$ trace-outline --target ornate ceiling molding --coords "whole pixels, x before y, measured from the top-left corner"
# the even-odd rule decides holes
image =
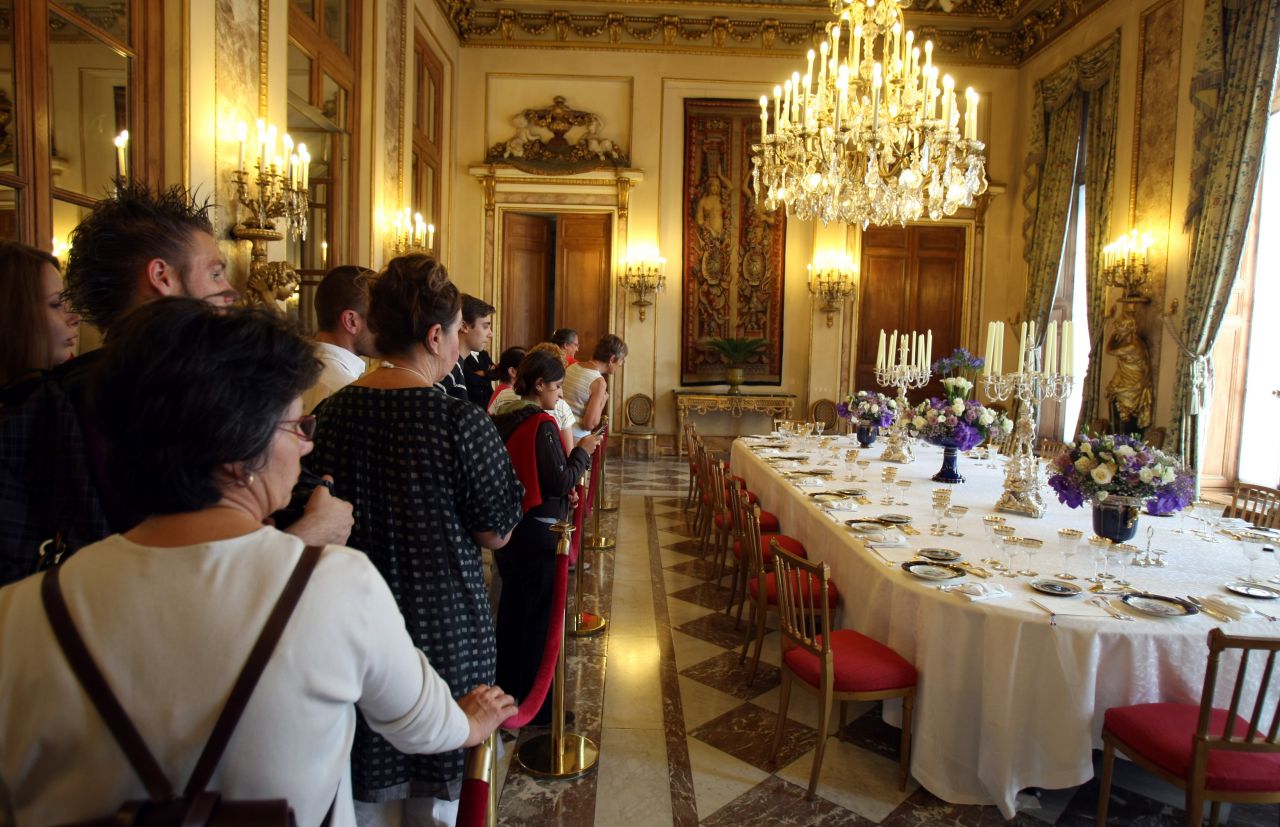
[[[555,0],[558,8],[538,7],[524,0],[437,0],[464,47],[541,48],[564,45],[572,48],[728,54],[757,54],[764,52],[801,55],[817,45],[831,16],[823,0],[775,0],[766,3],[749,0],[715,0],[675,5],[657,0],[617,0],[605,6],[595,0]],[[1107,0],[924,0],[908,10],[908,23],[920,37],[934,40],[937,51],[953,62],[1016,66],[1023,62]]]

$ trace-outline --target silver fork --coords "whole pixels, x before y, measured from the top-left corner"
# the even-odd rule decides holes
[[[1114,619],[1125,621],[1132,621],[1133,618],[1119,612],[1104,598],[1100,596],[1091,597],[1089,602],[1101,608],[1109,614]]]

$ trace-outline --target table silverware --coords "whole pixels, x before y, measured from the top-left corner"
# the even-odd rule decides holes
[[[1203,601],[1196,597],[1188,594],[1186,598],[1191,604],[1207,615],[1225,623],[1233,622],[1233,618],[1207,605]]]
[[[1088,602],[1104,610],[1114,619],[1125,621],[1132,621],[1135,619],[1120,612],[1113,607],[1109,601],[1100,596],[1091,597]]]

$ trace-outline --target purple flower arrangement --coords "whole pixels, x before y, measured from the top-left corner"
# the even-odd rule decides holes
[[[887,428],[894,424],[897,418],[897,406],[896,401],[878,392],[858,391],[837,405],[837,413],[841,418],[852,421],[857,424]]]
[[[1012,421],[1005,416],[984,406],[980,403],[966,398],[973,384],[962,378],[956,377],[943,380],[946,398],[930,397],[915,408],[915,415],[909,426],[913,433],[932,444],[969,451],[988,438],[1009,433],[1012,429]]]
[[[957,348],[948,356],[934,362],[931,369],[934,374],[947,377],[954,376],[976,377],[985,364],[984,358],[975,355],[963,348]]]
[[[1048,482],[1063,503],[1076,509],[1089,500],[1102,501],[1112,495],[1147,501],[1147,512],[1158,515],[1171,513],[1185,508],[1194,497],[1194,482],[1191,472],[1174,458],[1134,437],[1118,435],[1104,435],[1092,437],[1083,434],[1051,462]]]

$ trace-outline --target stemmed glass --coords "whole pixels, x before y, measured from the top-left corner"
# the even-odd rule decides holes
[[[858,459],[855,463],[860,470],[860,475],[857,481],[866,483],[868,481],[865,476],[866,472],[870,465],[870,460],[864,459]]]
[[[1016,556],[1019,552],[1021,548],[1021,539],[1011,535],[1002,537],[1002,547],[1003,559],[999,568],[1009,576],[1016,576],[1020,573],[1016,570]]]
[[[847,481],[854,482],[857,478],[855,474],[854,467],[861,450],[855,448],[847,450],[845,456],[845,460],[847,468],[846,475]]]
[[[1018,575],[1028,577],[1034,577],[1038,575],[1037,571],[1031,569],[1033,555],[1043,546],[1043,540],[1032,538],[1020,538],[1019,545],[1026,558],[1026,568],[1017,572]]]
[[[945,513],[950,505],[951,491],[935,489],[932,499],[932,508],[934,516],[934,522],[930,527],[930,533],[935,536],[945,536]]]
[[[912,485],[912,480],[897,480],[896,485],[904,499],[896,503],[903,506],[908,506],[909,502],[905,499]]]
[[[1115,580],[1115,585],[1127,589],[1132,587],[1132,568],[1136,563],[1137,557],[1140,551],[1137,547],[1127,543],[1112,545],[1110,553],[1117,561],[1120,567],[1120,574]]]
[[[1216,543],[1220,541],[1216,535],[1222,507],[1216,503],[1204,500],[1198,500],[1193,504],[1196,511],[1196,517],[1203,523],[1204,528],[1201,534],[1202,538],[1209,542]]]
[[[1005,524],[1005,518],[1000,515],[987,515],[983,517],[983,527],[985,536],[992,548],[992,552],[988,557],[981,559],[983,563],[989,566],[995,566],[1000,563],[1000,559],[997,553],[999,538],[994,529]]]
[[[881,481],[884,495],[881,500],[881,505],[889,506],[894,504],[893,491],[896,480],[896,468],[892,467],[884,468]]]
[[[956,527],[948,531],[949,536],[960,537],[965,536],[963,532],[959,530],[959,521],[968,513],[968,508],[963,506],[950,506],[946,512],[946,517],[956,520]]]
[[[1067,528],[1058,529],[1059,541],[1063,564],[1063,571],[1055,575],[1059,579],[1071,581],[1078,579],[1070,571],[1070,559],[1077,552],[1079,544],[1083,536],[1083,532],[1077,529]]]
[[[1015,536],[1015,530],[1012,526],[1002,525],[993,526],[992,531],[995,538],[999,545],[999,558],[990,563],[994,570],[1012,574],[1012,552],[1017,546],[1017,540]]]
[[[1249,563],[1248,582],[1262,582],[1257,579],[1255,574],[1256,564],[1263,554],[1263,549],[1267,539],[1258,534],[1250,533],[1245,533],[1240,536],[1239,544],[1246,559]]]
[[[813,433],[819,438],[821,438],[826,426],[824,421],[816,420],[811,423]]]
[[[1100,584],[1113,577],[1107,571],[1107,565],[1108,551],[1113,542],[1107,538],[1094,535],[1089,538],[1088,542],[1093,556],[1094,570],[1094,576],[1085,579],[1090,583]]]

